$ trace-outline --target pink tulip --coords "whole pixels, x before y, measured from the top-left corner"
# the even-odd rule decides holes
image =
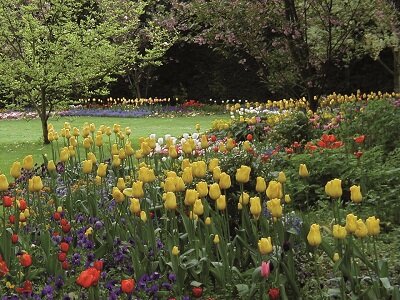
[[[268,278],[270,274],[270,262],[267,262],[263,261],[261,265],[261,276],[265,278]]]

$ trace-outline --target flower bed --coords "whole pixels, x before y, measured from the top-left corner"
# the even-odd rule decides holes
[[[31,156],[12,164],[10,173],[14,180],[9,183],[4,175],[0,175],[2,228],[0,238],[0,292],[4,299],[26,298],[101,299],[248,299],[254,297],[262,299],[292,299],[324,297],[348,298],[352,295],[369,295],[370,299],[396,299],[399,291],[393,271],[384,258],[387,254],[380,251],[381,233],[396,212],[396,179],[398,174],[399,148],[392,127],[397,127],[399,109],[393,101],[381,100],[365,105],[362,110],[352,104],[338,112],[322,111],[315,115],[296,112],[246,111],[236,119],[216,121],[208,134],[197,132],[180,137],[152,135],[141,139],[139,148],[133,149],[130,128],[100,126],[85,124],[82,129],[72,128],[67,122],[59,131],[49,125],[49,138],[52,143],[52,152],[40,167],[35,167]],[[384,206],[374,211],[377,195]],[[313,210],[323,206],[322,217],[317,217]],[[333,122],[333,117],[337,122],[335,126],[323,127],[324,122]],[[235,125],[244,130],[236,137]],[[386,137],[379,133],[383,131],[390,133]],[[376,114],[385,111],[381,118]]]

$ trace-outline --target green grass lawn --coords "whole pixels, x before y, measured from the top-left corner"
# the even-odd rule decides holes
[[[190,133],[195,132],[195,124],[200,124],[202,132],[209,129],[213,120],[224,118],[228,118],[228,115],[212,115],[208,116],[188,116],[170,117],[128,118],[88,117],[56,117],[48,121],[53,124],[55,129],[59,132],[65,122],[70,122],[71,126],[81,128],[85,122],[94,123],[97,128],[101,125],[111,126],[115,123],[119,123],[123,129],[128,126],[132,129],[131,140],[136,146],[138,138],[144,136],[154,133],[158,136],[162,136],[168,134],[179,136],[185,133]],[[33,154],[35,162],[43,163],[42,154],[51,154],[51,149],[49,145],[43,145],[42,140],[42,133],[40,119],[32,120],[0,120],[0,173],[5,173],[9,178],[9,169],[12,163],[17,160],[22,160],[27,154]]]

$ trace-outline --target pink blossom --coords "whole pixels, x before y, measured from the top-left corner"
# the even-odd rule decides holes
[[[261,276],[265,278],[268,278],[270,274],[270,262],[267,262],[263,261],[261,265]]]

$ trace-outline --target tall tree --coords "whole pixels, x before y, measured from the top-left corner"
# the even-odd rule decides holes
[[[143,14],[145,1],[137,1],[133,2],[121,0],[114,1],[106,0],[0,0],[0,82],[5,86],[9,96],[22,105],[27,105],[35,109],[39,114],[42,124],[44,143],[49,143],[47,127],[47,122],[55,106],[62,101],[73,95],[87,93],[91,91],[102,92],[108,83],[112,79],[110,75],[122,70],[126,61],[126,49],[130,49],[130,60],[137,55],[136,47],[127,42],[121,43],[115,42],[123,39],[127,31],[132,32],[139,24],[139,17]],[[129,16],[125,13],[130,9]]]
[[[389,6],[381,0],[356,0],[352,1],[344,0],[275,0],[267,1],[225,0],[217,1],[195,0],[190,2],[175,2],[178,11],[182,11],[182,19],[186,21],[187,27],[195,28],[194,42],[207,43],[211,46],[237,55],[241,61],[252,59],[259,63],[261,79],[268,83],[269,87],[273,89],[284,89],[306,96],[312,109],[316,109],[318,95],[324,92],[326,84],[333,72],[334,68],[341,67],[356,59],[369,54],[370,49],[365,46],[366,36],[370,35],[374,36],[378,33],[388,39],[393,35],[390,26],[383,25],[376,12],[382,9],[381,5]]]

